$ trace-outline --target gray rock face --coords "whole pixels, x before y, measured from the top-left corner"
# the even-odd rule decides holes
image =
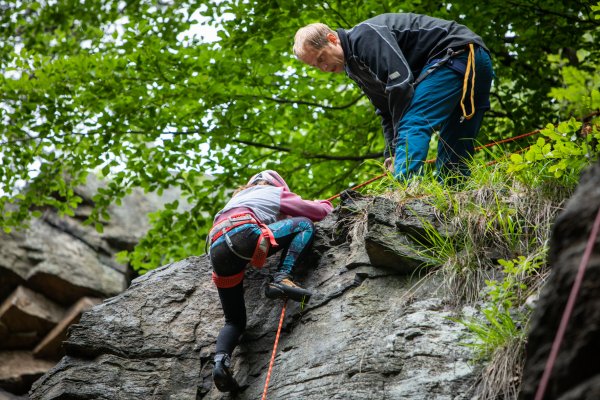
[[[110,206],[108,212],[112,218],[104,224],[104,231],[99,233],[91,226],[81,224],[90,214],[91,199],[102,183],[90,176],[87,185],[77,188],[77,194],[83,199],[83,203],[76,209],[73,217],[59,217],[55,212],[45,211],[41,218],[32,220],[28,229],[7,234],[0,233],[0,301],[7,297],[17,286],[22,285],[32,289],[60,304],[68,306],[85,296],[100,297],[111,297],[121,292],[128,286],[127,266],[117,263],[114,257],[117,252],[124,250],[131,250],[149,228],[148,214],[159,209],[166,203],[178,198],[179,190],[167,190],[160,197],[153,193],[143,193],[138,190],[125,197],[120,206],[114,205]]]
[[[95,249],[81,240],[72,240],[71,234],[56,229],[42,219],[31,221],[30,229],[20,237],[9,235],[3,238],[5,246],[1,247],[5,256],[1,259],[0,264],[5,270],[11,270],[18,275],[26,285],[52,300],[67,306],[83,296],[112,296],[119,293],[125,289],[127,283],[124,273],[114,268],[99,256]]]
[[[462,311],[448,308],[436,293],[439,283],[434,279],[422,280],[415,271],[374,266],[365,255],[365,238],[355,237],[349,242],[346,237],[352,223],[347,214],[344,223],[338,211],[317,225],[317,237],[311,253],[297,273],[297,280],[315,293],[304,309],[297,303],[289,301],[268,390],[269,399],[470,399],[477,375],[468,361],[471,351],[459,344],[464,336],[464,328],[448,318]],[[216,335],[224,322],[208,259],[203,256],[189,258],[153,271],[135,280],[126,291],[96,306],[82,316],[79,324],[73,325],[65,346],[67,354],[56,367],[35,383],[30,394],[30,399],[207,399],[232,398],[217,391],[212,382],[212,360]],[[243,388],[235,399],[261,399],[283,302],[265,299],[263,292],[267,274],[275,269],[275,259],[262,270],[247,269],[245,283],[248,323],[247,330],[233,356],[234,375]],[[378,228],[378,224],[370,223],[365,233]],[[402,219],[395,214],[389,216],[395,221]]]
[[[597,213],[600,208],[600,164],[596,164],[583,175],[579,186],[555,224],[552,235],[550,261],[552,272],[542,292],[532,319],[527,348],[527,359],[523,374],[522,389],[519,398],[523,400],[534,398],[542,375],[572,287],[583,256],[588,239]],[[585,272],[584,278],[551,375],[544,399],[600,399],[600,339],[600,239],[596,236],[593,250]]]
[[[62,355],[60,344],[69,325],[78,319],[80,311],[86,308],[86,303],[97,303],[96,298],[107,298],[122,292],[130,282],[128,267],[115,261],[115,254],[120,251],[132,249],[149,228],[148,213],[158,210],[167,202],[171,202],[179,197],[180,191],[173,189],[164,191],[162,196],[135,190],[123,199],[122,204],[109,207],[110,220],[104,223],[104,231],[99,233],[91,226],[81,223],[90,215],[93,197],[101,184],[91,176],[86,186],[77,189],[77,194],[84,200],[72,217],[60,216],[50,210],[45,210],[40,218],[33,219],[28,227],[8,234],[0,233],[0,351],[0,388],[18,394],[27,393],[32,383],[51,367]],[[14,350],[23,350],[18,357],[12,356]],[[42,362],[41,357],[52,361]],[[40,362],[24,362],[29,359]]]

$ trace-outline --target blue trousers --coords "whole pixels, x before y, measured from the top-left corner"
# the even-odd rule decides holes
[[[491,59],[485,50],[478,47],[475,51],[475,79],[474,92],[475,114],[471,119],[460,120],[463,114],[460,102],[463,92],[464,71],[468,56],[467,52],[453,58],[428,76],[417,86],[409,108],[398,124],[394,159],[395,177],[399,180],[409,178],[413,175],[422,173],[423,165],[428,153],[430,138],[435,129],[439,129],[439,138],[436,165],[439,180],[443,181],[445,177],[465,175],[470,175],[466,162],[470,159],[474,151],[474,142],[481,126],[484,113],[490,108],[489,97],[493,74]],[[463,101],[468,115],[472,110],[469,90]],[[427,70],[432,64],[424,66],[423,71]],[[471,76],[469,76],[469,89],[473,90],[470,86]]]

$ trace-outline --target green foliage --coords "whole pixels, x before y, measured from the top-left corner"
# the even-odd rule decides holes
[[[503,199],[494,192],[493,201],[479,207],[479,214],[484,217],[486,222],[485,229],[485,234],[489,241],[500,247],[504,247],[506,254],[516,254],[527,253],[529,249],[529,242],[526,234],[529,228],[535,228],[534,224],[528,221],[515,204],[511,203],[509,199]]]
[[[60,0],[56,1],[0,1],[0,90],[4,96],[0,105],[0,211],[0,225],[5,232],[25,223],[33,210],[51,207],[69,215],[80,201],[72,190],[94,172],[111,182],[94,196],[94,210],[88,222],[100,230],[107,219],[107,208],[135,188],[159,192],[169,187],[178,187],[194,211],[164,210],[154,216],[155,227],[129,257],[135,267],[144,270],[200,251],[213,213],[226,202],[227,191],[245,182],[249,175],[263,168],[277,168],[295,191],[307,198],[325,198],[379,174],[379,167],[364,160],[380,159],[383,146],[380,124],[370,103],[346,76],[321,73],[300,63],[290,52],[295,31],[301,26],[318,20],[345,29],[367,18],[383,12],[419,12],[464,23],[482,36],[491,51],[497,76],[492,99],[493,111],[485,122],[481,142],[501,138],[539,126],[552,113],[561,117],[571,109],[574,93],[552,92],[558,100],[550,101],[548,94],[566,82],[586,80],[588,92],[578,92],[588,108],[595,103],[593,64],[598,65],[598,24],[589,3],[553,0],[538,4],[518,0],[478,3],[465,0],[449,3],[430,1],[334,1],[225,1],[121,2]],[[197,25],[218,27],[217,41],[190,37],[187,29],[203,18]],[[547,56],[561,53],[578,72],[548,73],[557,63]],[[209,173],[216,179],[203,179]]]
[[[509,310],[492,307],[481,310],[484,319],[470,319],[458,320],[458,322],[468,328],[475,338],[474,342],[465,343],[465,345],[474,349],[475,355],[473,362],[489,361],[495,352],[511,343],[517,337],[524,337],[524,332],[517,327],[510,314]]]
[[[414,239],[422,246],[418,249],[415,249],[420,256],[428,260],[428,265],[437,267],[443,265],[450,264],[454,267],[458,267],[457,263],[451,262],[448,261],[457,261],[459,255],[464,248],[467,247],[463,241],[465,238],[458,239],[457,237],[446,234],[442,234],[430,221],[420,219],[423,229],[423,235]]]
[[[503,268],[502,272],[504,277],[502,281],[490,280],[486,282],[488,289],[487,295],[491,304],[495,307],[509,310],[522,307],[525,303],[528,297],[533,294],[536,288],[529,287],[527,283],[534,277],[538,275],[544,266],[546,249],[544,247],[540,252],[528,257],[520,256],[513,260],[509,260],[499,259],[498,262]]]
[[[581,170],[595,160],[600,149],[598,142],[600,132],[597,125],[593,123],[585,126],[579,121],[572,117],[555,125],[549,124],[539,132],[542,136],[522,154],[511,154],[512,165],[508,171],[515,172],[520,179],[541,185],[549,181],[558,181],[567,186],[574,186]],[[561,85],[551,88],[548,94],[566,115],[574,115],[581,119],[600,109],[600,68],[595,61],[600,53],[594,42],[597,38],[599,29],[597,27],[582,36],[583,46],[573,53],[572,48],[570,53],[564,49],[556,54],[548,54],[548,59],[551,70],[559,73],[562,79]],[[592,6],[592,10],[598,15],[598,6]]]
[[[499,260],[499,264],[503,267],[501,279],[486,280],[486,289],[482,300],[487,304],[481,311],[483,318],[465,318],[458,321],[469,329],[475,339],[467,345],[475,349],[477,359],[489,360],[495,352],[502,348],[513,344],[516,339],[524,344],[526,332],[523,328],[527,325],[531,311],[525,304],[528,298],[539,289],[539,280],[533,279],[541,273],[545,264],[543,260],[545,249],[531,257],[520,256],[513,260]]]
[[[561,70],[564,86],[552,88],[549,93],[550,97],[560,102],[563,107],[568,111],[574,114],[582,117],[594,110],[600,109],[600,68],[586,70],[566,65]],[[583,50],[577,53],[579,59],[583,63],[589,56],[589,52]]]
[[[525,181],[543,182],[549,179],[558,179],[575,184],[581,170],[595,160],[600,149],[599,145],[600,133],[596,126],[590,126],[589,131],[581,132],[582,123],[572,119],[562,122],[556,127],[550,124],[540,131],[541,137],[523,154],[513,154],[510,158],[512,162],[508,172],[514,172]]]

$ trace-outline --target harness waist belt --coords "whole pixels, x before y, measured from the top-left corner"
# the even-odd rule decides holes
[[[414,81],[413,86],[416,87],[420,83],[430,74],[446,63],[449,59],[465,52],[467,50],[464,48],[454,51],[453,49],[449,48],[443,58],[441,58],[430,61],[435,63],[425,71]]]
[[[217,239],[222,236],[224,232],[228,232],[235,227],[247,224],[258,224],[256,220],[250,214],[244,213],[246,214],[237,214],[229,217],[225,220],[220,222],[212,227],[209,233],[209,239],[208,239],[211,244]]]
[[[257,268],[262,268],[266,261],[270,247],[277,247],[277,243],[271,230],[266,225],[259,222],[250,214],[245,213],[231,216],[215,225],[211,229],[208,236],[208,242],[213,243],[220,237],[224,236],[225,242],[231,251],[237,256],[243,259],[249,260],[251,265]],[[248,224],[257,225],[261,231],[253,254],[250,258],[243,256],[236,252],[232,243],[227,233],[236,227]]]

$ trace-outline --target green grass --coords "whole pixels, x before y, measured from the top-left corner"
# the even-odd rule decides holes
[[[524,356],[523,352],[531,310],[527,305],[528,300],[537,296],[547,273],[545,260],[552,224],[565,201],[572,193],[578,181],[579,170],[572,172],[577,175],[556,177],[548,171],[551,164],[541,161],[515,172],[509,172],[512,163],[509,157],[498,157],[491,166],[479,157],[471,165],[472,176],[453,186],[440,184],[431,173],[398,183],[390,173],[367,190],[368,194],[386,197],[404,206],[413,201],[422,201],[432,206],[436,213],[435,217],[448,231],[441,232],[430,221],[420,221],[425,230],[417,240],[419,247],[415,252],[430,261],[428,268],[434,267],[434,274],[441,274],[446,301],[457,306],[464,304],[478,305],[478,312],[472,317],[458,317],[454,320],[468,329],[469,337],[466,342],[473,350],[473,362],[483,363],[482,375],[477,388],[479,398],[516,398]]]

